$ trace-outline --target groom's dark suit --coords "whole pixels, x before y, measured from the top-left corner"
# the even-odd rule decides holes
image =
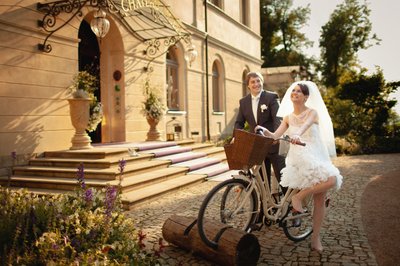
[[[261,91],[260,97],[257,109],[257,121],[255,120],[252,109],[252,95],[250,94],[242,98],[239,102],[240,103],[239,110],[236,120],[235,125],[235,129],[243,129],[246,121],[248,122],[250,132],[254,133],[254,128],[258,125],[262,126],[273,132],[279,127],[280,123],[280,119],[277,118],[276,115],[279,108],[279,98],[277,94],[273,92]],[[268,175],[270,175],[270,164],[271,162],[276,176],[279,182],[280,181],[281,169],[285,167],[285,157],[278,155],[279,149],[279,142],[278,142],[272,146],[266,158],[266,163]],[[261,106],[265,105],[267,109],[262,110]]]

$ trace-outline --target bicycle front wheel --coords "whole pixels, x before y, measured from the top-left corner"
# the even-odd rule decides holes
[[[223,224],[230,227],[246,231],[249,229],[250,225],[254,223],[258,210],[258,200],[256,191],[249,188],[249,182],[241,179],[231,179],[223,182],[214,187],[208,194],[202,203],[199,211],[197,223],[200,236],[204,243],[213,248],[217,248],[218,244],[218,240],[217,240],[219,231],[213,230],[216,226]]]
[[[303,202],[303,206],[307,211],[303,213],[296,213],[292,211],[291,203],[290,205],[288,213],[284,220],[282,221],[281,225],[286,236],[291,240],[295,242],[301,241],[307,238],[312,232],[313,220],[312,216],[313,204],[313,197],[311,196]]]

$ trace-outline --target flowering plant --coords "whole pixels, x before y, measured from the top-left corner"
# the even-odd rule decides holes
[[[159,95],[159,92],[157,88],[151,86],[150,83],[149,79],[146,79],[144,86],[144,92],[145,100],[144,100],[141,112],[147,118],[152,118],[156,120],[160,120],[160,119],[164,113],[165,109],[166,109]]]
[[[99,90],[98,85],[98,78],[87,71],[79,71],[74,77],[72,85],[68,87],[72,94],[73,98],[90,98],[90,118],[86,129],[90,132],[96,130],[98,124],[102,121],[103,115],[102,103],[100,103],[95,95],[95,91]]]
[[[263,112],[269,108],[264,104],[263,104],[260,106],[261,112]]]
[[[16,190],[0,187],[0,217],[0,258],[4,265],[150,265],[161,265],[160,256],[165,246],[161,240],[152,247],[145,247],[146,235],[142,230],[135,227],[134,221],[123,214],[121,195],[117,186],[107,186],[102,189],[88,187],[85,181],[83,163],[78,168],[77,175],[78,185],[74,193],[68,193],[49,196],[39,196],[24,190]],[[119,164],[120,181],[121,181],[126,161],[120,159]]]

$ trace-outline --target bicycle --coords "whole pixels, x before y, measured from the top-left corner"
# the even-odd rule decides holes
[[[302,213],[295,213],[291,204],[291,197],[299,191],[288,188],[285,194],[281,197],[276,198],[272,195],[268,178],[261,178],[267,176],[264,160],[270,146],[275,140],[259,135],[240,130],[235,130],[235,140],[233,144],[225,145],[225,150],[230,170],[240,170],[239,175],[232,175],[233,178],[222,182],[215,186],[207,195],[202,203],[198,214],[197,223],[199,235],[203,242],[208,246],[215,249],[218,249],[218,240],[225,228],[234,227],[249,233],[255,230],[261,230],[263,225],[269,226],[276,224],[283,228],[285,235],[291,240],[296,242],[306,239],[312,232],[312,196],[302,204],[306,211]],[[227,225],[216,235],[212,235],[207,229],[207,225],[215,223],[215,221]],[[286,137],[281,139],[285,141],[290,141],[290,138]],[[260,168],[262,172],[262,177],[260,174]],[[303,142],[299,145],[305,145]]]

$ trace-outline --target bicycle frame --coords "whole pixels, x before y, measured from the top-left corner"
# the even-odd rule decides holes
[[[297,191],[289,188],[281,200],[276,204],[274,200],[271,192],[270,185],[268,178],[263,179],[260,174],[261,169],[263,176],[267,177],[266,168],[264,162],[260,165],[254,165],[251,169],[247,170],[250,174],[244,176],[249,177],[245,179],[249,182],[249,186],[246,188],[245,195],[246,198],[250,197],[252,191],[255,190],[260,200],[265,218],[273,222],[279,222],[285,219],[289,206],[291,197],[298,192]],[[233,178],[243,178],[243,173],[238,175],[233,175]],[[238,212],[242,206],[239,205],[237,209],[234,214]],[[260,205],[258,209],[260,212]],[[273,177],[270,178],[276,178],[275,176]]]
[[[212,220],[245,231],[249,233],[254,230],[260,230],[264,224],[268,226],[277,223],[281,227],[288,238],[296,242],[306,239],[312,232],[312,217],[311,212],[307,212],[300,213],[292,211],[291,199],[299,190],[288,188],[284,196],[276,199],[272,193],[267,175],[266,167],[264,161],[270,147],[273,141],[265,137],[246,132],[242,130],[235,130],[235,143],[224,146],[230,170],[240,170],[239,175],[232,175],[233,179],[226,180],[218,184],[207,194],[200,207],[197,221],[199,234],[204,243],[213,248],[218,248],[218,235],[213,235],[203,227]],[[306,206],[311,206],[313,200],[307,201]],[[295,143],[304,146],[304,143]],[[286,142],[291,140],[285,138]],[[262,218],[261,222],[258,218]]]

